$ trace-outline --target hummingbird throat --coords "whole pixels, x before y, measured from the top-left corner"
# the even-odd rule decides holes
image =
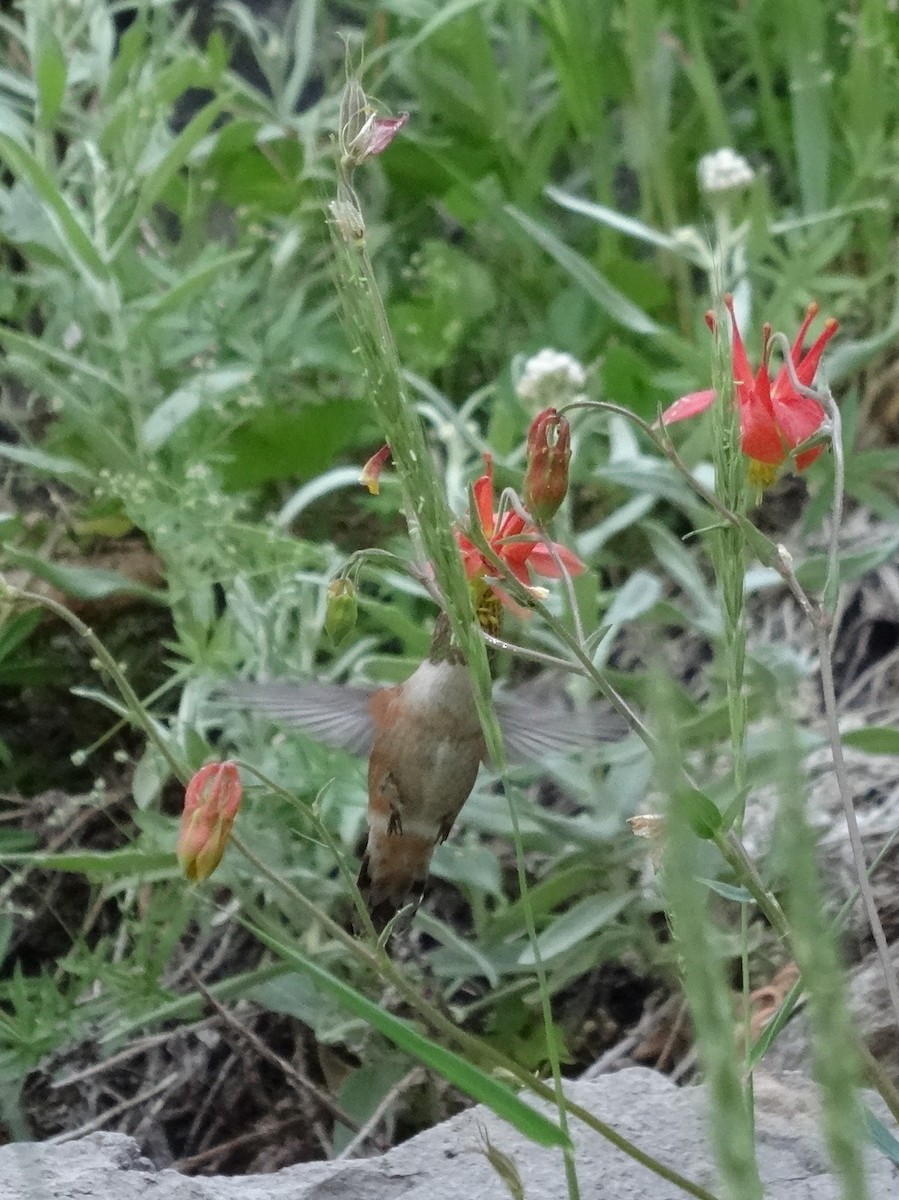
[[[499,598],[490,586],[476,580],[472,586],[472,596],[477,620],[481,629],[495,637],[500,633],[502,622],[502,605]],[[433,663],[447,662],[456,665],[462,665],[465,660],[460,650],[455,643],[447,614],[441,610],[436,620],[427,659]]]

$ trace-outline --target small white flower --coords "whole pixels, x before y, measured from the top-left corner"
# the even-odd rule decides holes
[[[707,195],[713,195],[744,190],[752,184],[755,173],[747,160],[729,147],[724,147],[713,153],[706,155],[700,160],[697,170],[700,189]]]
[[[557,407],[578,398],[586,382],[586,373],[581,363],[571,354],[547,348],[540,351],[525,362],[518,375],[515,385],[516,394],[524,403],[538,411],[550,406]]]

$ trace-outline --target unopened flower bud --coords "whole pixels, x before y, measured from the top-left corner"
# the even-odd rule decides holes
[[[356,587],[351,580],[344,578],[337,578],[329,585],[324,626],[327,633],[335,645],[341,642],[354,628],[357,617]]]
[[[524,485],[524,502],[532,517],[539,522],[547,521],[555,515],[567,492],[571,452],[570,443],[570,427],[568,421],[553,408],[548,408],[537,415],[529,428],[527,442],[527,467]]]
[[[371,495],[378,496],[380,488],[380,477],[384,468],[391,458],[391,450],[389,445],[385,444],[382,448],[373,455],[364,466],[359,482],[366,487]]]
[[[195,773],[187,787],[177,847],[177,856],[186,877],[193,882],[205,880],[213,873],[222,859],[242,798],[242,786],[237,766],[231,762],[208,764]]]

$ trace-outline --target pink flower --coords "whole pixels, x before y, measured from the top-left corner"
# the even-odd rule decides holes
[[[222,859],[242,798],[242,786],[237,766],[231,762],[208,764],[195,773],[187,787],[177,847],[177,855],[185,876],[193,882],[203,881],[212,874]]]
[[[396,117],[374,117],[366,127],[366,136],[364,148],[365,157],[377,156],[386,150],[399,132],[409,121],[409,113],[405,112]]]
[[[490,548],[524,586],[531,587],[530,571],[547,578],[560,578],[559,562],[574,576],[587,569],[580,559],[564,546],[539,540],[537,529],[512,508],[499,517],[495,509],[492,456],[484,455],[486,470],[473,486],[477,519],[480,529]],[[456,530],[455,536],[461,552],[466,575],[472,581],[496,578],[496,568],[461,530]],[[500,589],[489,585],[504,604],[518,609]]]
[[[826,412],[818,401],[796,392],[785,365],[771,381],[768,366],[770,351],[770,325],[764,328],[763,361],[756,374],[751,368],[735,318],[732,297],[725,298],[733,329],[732,359],[740,421],[741,449],[750,461],[750,479],[763,486],[772,483],[779,468],[793,457],[797,470],[803,471],[824,452],[821,444],[793,456],[793,450],[819,432],[826,419]],[[838,328],[838,322],[831,318],[809,350],[802,354],[805,336],[818,311],[818,305],[811,304],[790,353],[797,380],[806,387],[811,387],[824,349]],[[687,394],[676,401],[662,414],[661,422],[666,425],[698,415],[711,406],[716,394],[712,389]]]

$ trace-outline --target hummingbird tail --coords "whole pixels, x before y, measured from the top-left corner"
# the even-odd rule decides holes
[[[357,881],[375,928],[380,932],[403,907],[411,903],[417,907],[422,898],[435,845],[435,839],[415,834],[372,829],[369,834],[367,847],[363,857]]]

